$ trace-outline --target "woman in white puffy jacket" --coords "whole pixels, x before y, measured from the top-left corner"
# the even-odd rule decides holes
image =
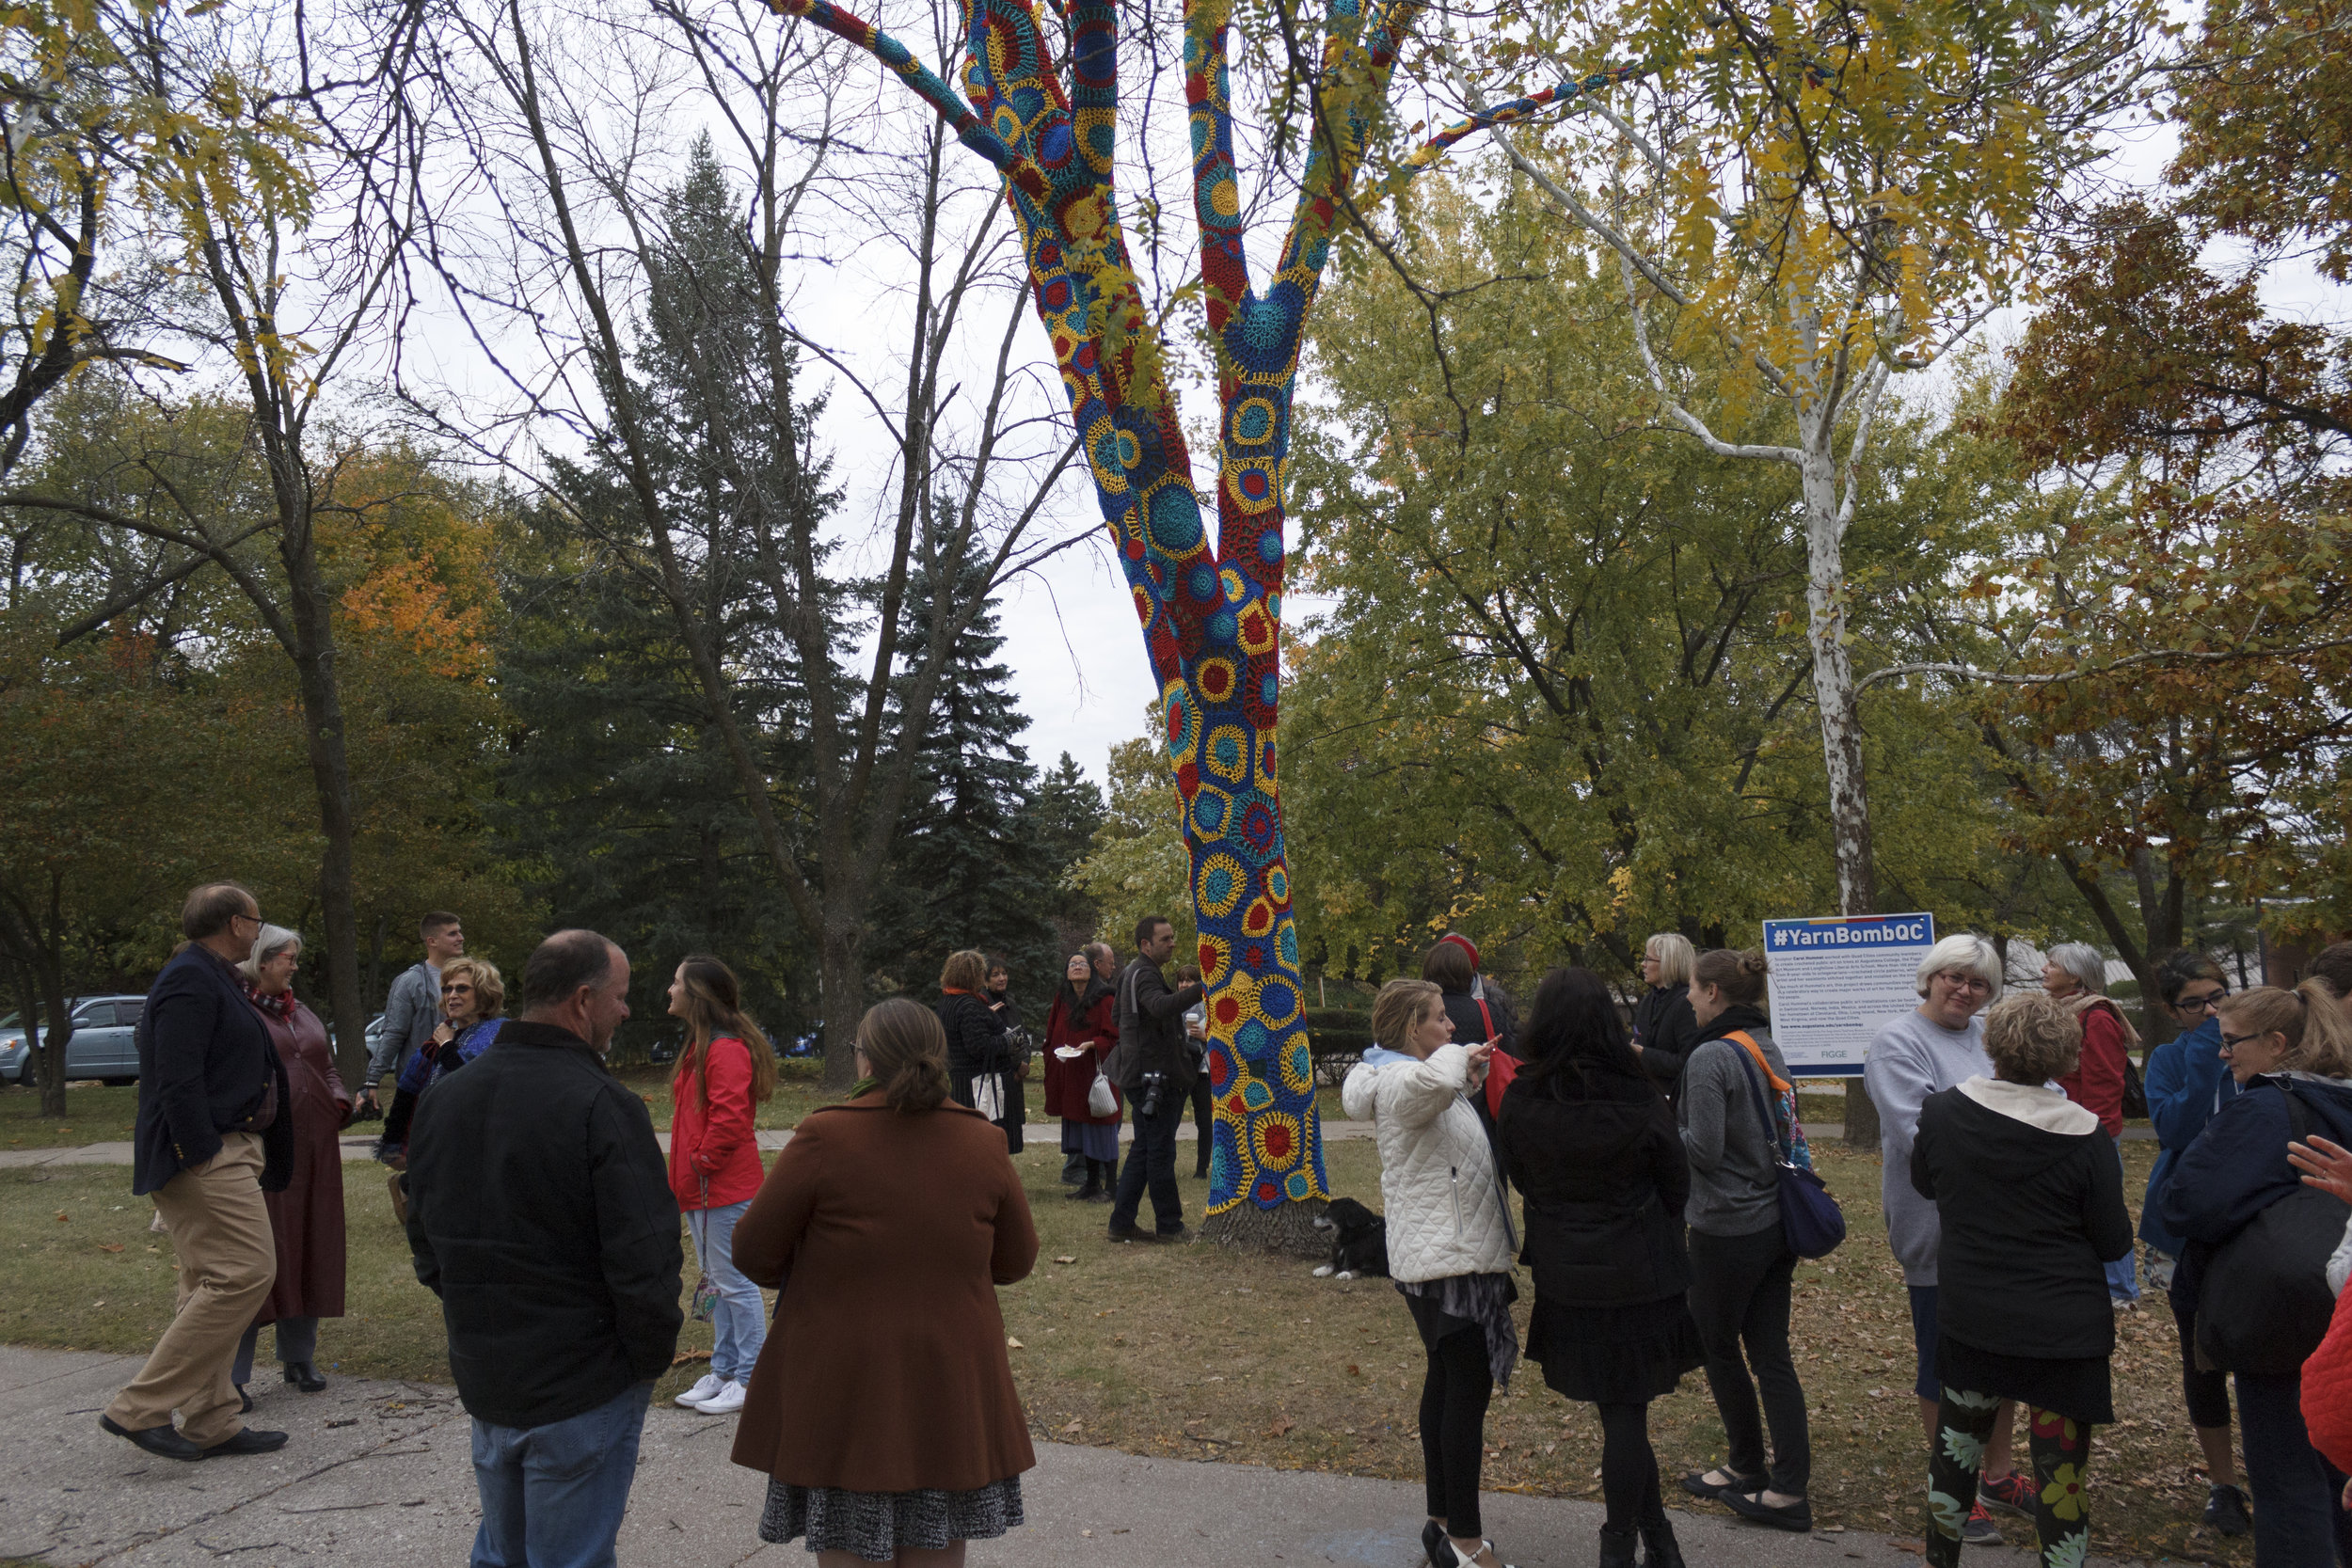
[[[1401,978],[1384,987],[1374,1005],[1371,1028],[1377,1044],[1343,1081],[1342,1104],[1350,1119],[1373,1121],[1379,1151],[1390,1268],[1422,1338],[1427,1363],[1420,1413],[1429,1517],[1422,1542],[1433,1568],[1501,1568],[1492,1547],[1483,1537],[1478,1495],[1484,1417],[1496,1382],[1506,1383],[1519,1354],[1509,1308],[1517,1294],[1511,1276],[1516,1243],[1487,1132],[1468,1096],[1480,1091],[1493,1046],[1451,1044],[1453,1025],[1436,984]]]

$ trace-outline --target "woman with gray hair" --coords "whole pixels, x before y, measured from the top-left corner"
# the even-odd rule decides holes
[[[1677,932],[1660,932],[1648,937],[1641,962],[1641,974],[1650,989],[1635,1006],[1631,1044],[1645,1073],[1657,1083],[1671,1105],[1676,1101],[1687,1056],[1699,1040],[1700,1028],[1689,995],[1696,955],[1692,941]]]
[[[2050,948],[2041,974],[2044,992],[2069,1008],[2081,1023],[2083,1036],[2079,1062],[2074,1071],[2058,1080],[2069,1100],[2091,1113],[2119,1152],[2130,1049],[2139,1043],[2137,1032],[2105,992],[2106,960],[2096,948],[2082,942],[2064,942]],[[2105,1265],[2111,1305],[2120,1309],[2137,1309],[2139,1295],[2136,1257],[2128,1256]]]
[[[237,968],[287,1074],[291,1103],[278,1112],[290,1117],[294,1142],[293,1173],[286,1190],[264,1194],[276,1248],[277,1275],[270,1294],[240,1342],[231,1375],[245,1409],[252,1409],[250,1383],[261,1325],[275,1323],[276,1351],[287,1383],[309,1394],[327,1386],[315,1368],[318,1320],[343,1316],[346,1263],[342,1170],[338,1134],[349,1118],[352,1100],[336,1072],[325,1026],[291,990],[303,944],[297,932],[264,923],[250,956]]]
[[[1922,1107],[1930,1097],[1994,1072],[1983,1044],[1982,1009],[1999,993],[2004,976],[1993,943],[1972,933],[1944,937],[1921,959],[1915,977],[1920,1006],[1893,1018],[1874,1039],[1865,1058],[1865,1086],[1881,1117],[1883,1137],[1883,1200],[1893,1254],[1903,1270],[1915,1336],[1916,1369],[1915,1389],[1928,1439],[1935,1442],[1942,1386],[1937,1375],[1939,1217],[1935,1201],[1915,1189],[1911,1179],[1912,1154]],[[2026,1484],[2012,1474],[2010,1409],[2005,1402],[1982,1451],[1985,1483],[1963,1528],[1963,1539],[1976,1544],[1998,1544],[2000,1533],[1985,1510],[1983,1495],[1997,1498]]]

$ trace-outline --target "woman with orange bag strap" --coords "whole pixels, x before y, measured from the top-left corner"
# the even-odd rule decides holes
[[[1686,1057],[1677,1115],[1692,1183],[1686,1211],[1692,1278],[1687,1300],[1706,1350],[1706,1372],[1726,1433],[1728,1453],[1722,1467],[1683,1478],[1687,1492],[1719,1500],[1748,1518],[1797,1532],[1813,1528],[1808,1497],[1810,1456],[1806,1406],[1788,1340],[1795,1258],[1784,1233],[1777,1165],[1785,1134],[1795,1161],[1809,1164],[1788,1069],[1762,1008],[1769,965],[1762,953],[1713,949],[1695,959],[1689,990],[1699,1038]],[[1751,1065],[1770,1086],[1769,1099],[1753,1092]],[[1767,1108],[1779,1125],[1766,1125],[1758,1107]],[[1766,1464],[1766,1425],[1772,1439],[1772,1464]]]

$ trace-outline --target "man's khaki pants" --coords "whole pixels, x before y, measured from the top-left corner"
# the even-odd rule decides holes
[[[124,1429],[135,1431],[169,1424],[175,1408],[181,1413],[183,1435],[201,1447],[213,1447],[241,1432],[240,1401],[230,1375],[240,1339],[267,1297],[275,1279],[276,1259],[271,1225],[260,1183],[263,1164],[262,1141],[257,1133],[230,1132],[215,1159],[179,1173],[152,1196],[169,1229],[180,1267],[177,1312],[140,1372],[114,1400],[104,1414]]]

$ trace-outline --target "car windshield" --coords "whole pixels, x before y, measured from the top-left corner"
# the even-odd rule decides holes
[[[0,1031],[9,1030],[18,1026],[19,1013],[12,1010],[0,1017]]]

